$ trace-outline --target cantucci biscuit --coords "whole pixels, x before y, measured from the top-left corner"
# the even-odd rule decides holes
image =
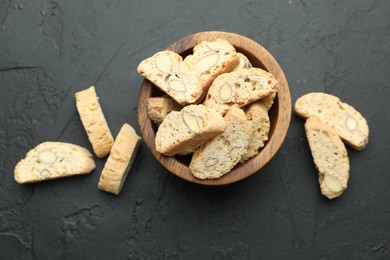
[[[199,76],[191,67],[188,63],[184,62],[180,55],[171,51],[166,50],[157,53],[154,55],[142,61],[137,68],[137,71],[144,77],[150,81],[181,105],[185,105],[200,102],[203,97],[203,90],[201,84],[201,80]]]
[[[246,109],[245,113],[247,117],[248,121],[252,122],[252,126],[251,133],[248,145],[240,161],[243,162],[258,154],[260,148],[264,146],[265,141],[267,141],[270,128],[270,120],[266,108],[262,102],[259,101],[252,104]]]
[[[274,102],[275,96],[276,98],[276,93],[273,93],[267,96],[262,98],[261,101],[264,105],[266,108],[268,112],[272,106]]]
[[[262,98],[277,92],[279,85],[276,79],[270,73],[259,68],[252,68],[248,69],[242,69],[236,72],[226,73],[221,75],[215,79],[208,92],[205,100],[204,105],[213,109],[223,115],[233,106],[239,107],[243,107]]]
[[[113,144],[114,140],[106,120],[98,100],[94,85],[90,87],[84,90],[80,91],[75,94],[77,110],[78,110],[82,123],[94,150],[95,154],[100,158],[101,158],[109,154],[110,151]]]
[[[344,144],[340,138],[335,132],[335,131],[322,122],[319,118],[311,117],[306,120],[305,128],[308,141],[314,162],[319,174],[319,181],[322,194],[330,199],[340,196],[346,190],[349,177],[349,172],[350,168],[348,155]]]
[[[135,157],[139,147],[141,138],[137,135],[134,129],[128,124],[124,124],[118,134],[112,147],[111,152],[102,171],[98,185],[98,188],[105,191],[118,195],[120,192],[126,179]]]
[[[351,106],[345,103],[341,102],[339,98],[329,94],[312,92],[314,93],[309,93],[299,98],[295,104],[295,113],[305,118],[312,117],[318,117],[324,123],[330,127],[347,143],[352,147],[358,150],[364,149],[368,142],[369,136],[369,130],[367,122],[361,114]]]
[[[38,145],[27,153],[25,158],[19,161],[14,170],[14,178],[19,184],[37,182],[48,180],[71,176],[76,175],[87,174],[94,170],[96,166],[92,156],[89,151],[84,148],[74,144],[58,142],[45,142]]]
[[[183,155],[191,153],[195,151],[200,146],[209,139],[223,132],[225,128],[225,122],[222,116],[213,110],[208,108],[203,105],[188,105],[180,111],[173,111],[166,116],[161,125],[160,125],[156,134],[155,141],[156,150],[161,153],[168,156],[172,156],[176,154]]]
[[[243,54],[241,53],[237,53],[237,54],[239,61],[235,68],[231,71],[236,71],[242,69],[242,68],[249,69],[247,68],[252,68],[252,65],[248,58]]]
[[[168,114],[172,111],[177,111],[181,110],[182,107],[171,98],[167,96],[163,96],[159,97],[152,97],[147,100],[147,108],[149,117],[158,127],[162,122],[163,120],[166,116]]]
[[[240,160],[245,152],[248,144],[251,131],[251,123],[248,121],[244,111],[233,106],[225,116],[226,128],[224,132],[208,141],[197,150],[193,154],[189,167],[191,174],[200,179],[214,179],[219,178],[230,171]]]
[[[222,73],[229,72],[235,68],[239,62],[237,54],[235,48],[227,41],[223,39],[217,39],[212,41],[203,41],[196,45],[193,49],[193,54],[189,55],[185,58],[185,62],[189,63],[194,70],[200,75],[203,89],[204,89],[204,94],[206,93],[209,87],[216,77]]]

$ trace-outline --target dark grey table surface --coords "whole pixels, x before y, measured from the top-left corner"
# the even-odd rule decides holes
[[[263,1],[248,0],[238,1],[52,1],[2,0],[0,4],[0,259],[341,259],[390,259],[390,156],[390,108],[390,0],[354,1],[311,1],[303,0]],[[230,31],[250,37],[268,49],[278,61],[287,76],[293,101],[305,93],[319,91],[334,94],[360,111],[367,119],[370,129],[370,143],[364,151],[358,152],[348,148],[351,167],[349,187],[341,197],[331,201],[321,195],[314,166],[304,132],[303,120],[293,114],[289,131],[281,149],[266,167],[251,177],[234,185],[219,187],[206,187],[192,184],[178,178],[160,166],[143,143],[121,194],[116,197],[97,189],[97,184],[105,159],[95,158],[97,169],[89,175],[27,185],[18,185],[13,178],[14,165],[33,147],[43,141],[52,140],[75,143],[92,150],[75,107],[74,92],[95,84],[110,128],[115,136],[124,122],[131,123],[139,133],[137,117],[137,98],[142,79],[135,70],[139,62],[177,40],[192,33],[210,30]]]

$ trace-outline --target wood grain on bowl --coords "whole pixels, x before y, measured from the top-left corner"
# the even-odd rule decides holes
[[[259,153],[244,163],[236,165],[229,173],[218,179],[204,180],[195,178],[190,172],[188,167],[190,160],[190,156],[180,156],[168,157],[161,154],[155,150],[155,138],[156,128],[148,116],[147,109],[147,99],[160,93],[155,86],[148,80],[143,80],[140,90],[138,101],[138,120],[143,139],[155,158],[167,169],[175,175],[191,182],[206,185],[223,185],[233,183],[246,178],[259,171],[264,165],[270,161],[280,148],[287,134],[291,116],[291,97],[287,81],[283,72],[278,63],[268,51],[256,42],[244,36],[228,32],[210,31],[208,32],[202,32],[187,36],[170,45],[167,49],[181,54],[183,57],[191,53],[194,46],[202,41],[221,38],[227,40],[235,47],[237,51],[242,53],[248,57],[254,67],[259,67],[271,73],[276,78],[279,83],[279,88],[274,104],[269,112],[271,127],[269,134],[269,139]]]

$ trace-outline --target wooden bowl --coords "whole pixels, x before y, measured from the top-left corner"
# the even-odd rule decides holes
[[[230,172],[218,179],[202,180],[194,177],[190,172],[188,167],[192,156],[177,156],[171,157],[165,156],[156,151],[155,146],[155,136],[157,128],[147,115],[147,98],[161,95],[161,92],[148,80],[143,80],[140,90],[138,101],[138,120],[143,139],[155,158],[168,170],[179,177],[194,183],[206,185],[223,185],[236,182],[248,177],[257,172],[267,163],[272,159],[281,146],[287,133],[291,116],[291,97],[287,81],[282,70],[277,62],[267,50],[254,41],[244,36],[232,33],[215,31],[208,31],[190,35],[179,40],[168,47],[167,49],[180,54],[184,57],[192,52],[193,47],[202,41],[220,38],[227,40],[236,48],[237,52],[241,52],[249,58],[254,67],[259,67],[271,73],[278,80],[280,87],[278,91],[272,107],[269,112],[271,126],[269,134],[269,139],[259,153],[244,163],[236,165]]]

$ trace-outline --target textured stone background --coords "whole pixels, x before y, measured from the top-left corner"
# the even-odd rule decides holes
[[[389,104],[390,92],[390,0],[330,1],[287,0],[269,1],[244,0],[214,1],[150,1],[55,1],[1,0],[0,5],[0,259],[305,259],[390,259],[390,176],[389,172],[390,116]],[[281,150],[261,172],[242,182],[226,187],[201,187],[179,179],[161,167],[143,144],[120,196],[116,197],[98,190],[96,186],[105,160],[96,159],[97,169],[90,175],[28,185],[17,185],[13,178],[14,165],[33,147],[46,139],[76,143],[92,150],[79,119],[75,106],[74,92],[95,84],[100,97],[100,101],[114,136],[124,122],[130,123],[139,131],[136,112],[138,91],[142,80],[135,70],[140,61],[186,35],[204,30],[224,30],[246,35],[266,47],[279,62],[289,81],[293,103],[299,96],[311,91],[322,91],[336,95],[357,108],[368,120],[370,128],[370,143],[362,153],[349,149],[351,173],[348,190],[341,198],[331,201],[321,196],[315,170],[304,134],[303,120],[293,115],[289,132]]]

